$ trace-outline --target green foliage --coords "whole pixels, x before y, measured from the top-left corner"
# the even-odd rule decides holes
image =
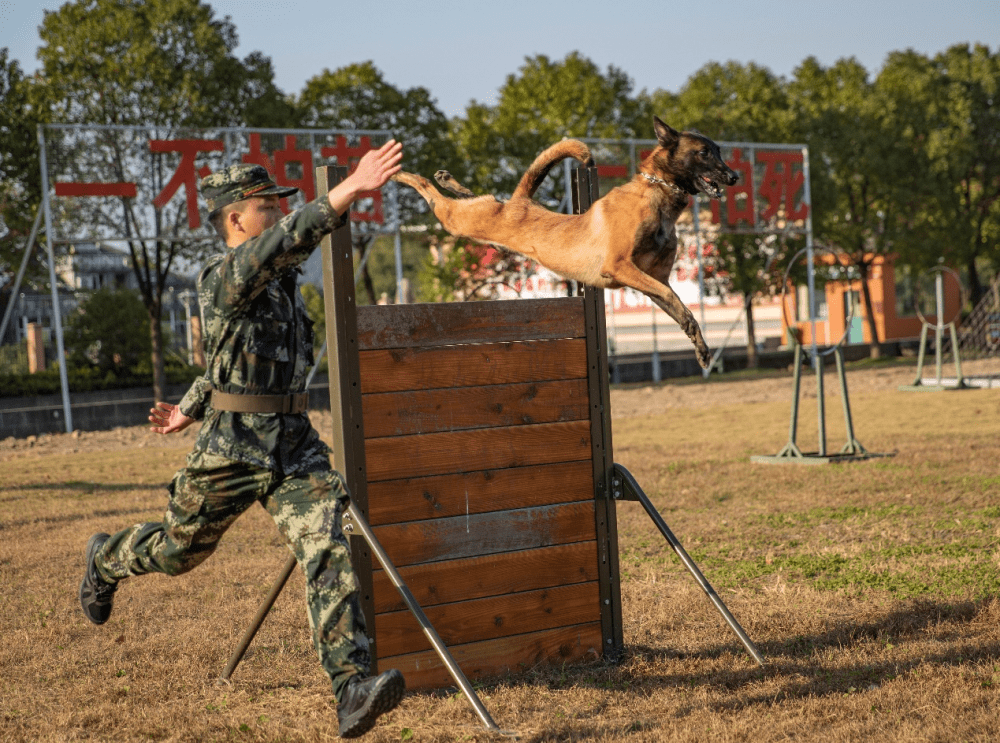
[[[395,248],[392,237],[384,236],[375,240],[370,249],[371,253],[367,264],[376,302],[380,300],[384,294],[390,303],[396,300]],[[401,245],[402,272],[404,277],[414,277],[419,275],[428,261],[428,249],[423,240],[412,234],[402,236]]]
[[[17,61],[9,59],[8,48],[0,48],[0,274],[14,275],[21,261],[23,249],[41,199],[39,156],[36,127],[43,119],[43,110],[37,105],[35,88],[24,75]],[[29,283],[44,274],[39,261],[30,262],[27,275]]]
[[[314,329],[315,342],[317,346],[321,346],[326,335],[325,322],[325,307],[323,295],[313,284],[303,284],[300,288],[305,304],[308,315],[314,324]]]
[[[148,358],[152,350],[148,314],[135,291],[101,289],[94,292],[80,304],[75,314],[68,318],[66,323],[65,342],[75,363],[82,366],[89,361],[104,374],[111,373],[117,376],[125,376],[143,359]]]
[[[459,180],[463,177],[465,168],[451,139],[447,120],[426,88],[418,87],[402,90],[387,82],[383,74],[371,61],[349,65],[332,71],[328,69],[309,79],[295,102],[297,115],[301,124],[309,127],[390,130],[395,138],[405,145],[405,169],[428,176],[440,169],[449,169]],[[400,189],[400,197],[405,221],[426,210],[425,202],[411,189]]]
[[[113,389],[124,389],[138,387],[148,388],[152,381],[151,364],[145,359],[139,366],[120,375],[116,375],[113,371],[103,372],[95,365],[78,366],[68,367],[67,376],[70,391],[75,393]],[[56,394],[61,390],[60,372],[56,364],[42,372],[17,374],[0,373],[0,397],[17,397]],[[170,384],[189,384],[204,373],[204,368],[169,362],[165,367],[166,380]]]
[[[55,11],[46,11],[39,31],[43,43],[38,52],[50,111],[58,121],[109,124],[153,124],[160,127],[235,125],[244,123],[244,112],[260,98],[271,99],[277,96],[267,75],[272,74],[269,60],[256,52],[243,61],[232,55],[238,43],[235,27],[227,17],[218,21],[211,6],[198,0],[79,0],[67,3]]]
[[[511,193],[524,170],[543,149],[565,137],[599,137],[616,138],[653,135],[651,116],[645,102],[631,96],[633,81],[620,69],[610,65],[604,74],[590,59],[573,51],[560,61],[553,61],[543,54],[527,58],[517,74],[510,74],[501,88],[495,107],[473,102],[467,109],[465,119],[454,122],[453,135],[461,154],[471,167],[469,187],[483,192],[500,194]],[[558,198],[560,185],[555,188],[542,186],[540,198]]]
[[[28,362],[27,341],[23,340],[17,343],[0,346],[0,368],[9,374],[27,374],[29,366]]]
[[[1000,53],[991,53],[987,46],[958,44],[930,59],[911,50],[891,54],[878,78],[877,87],[887,123],[910,158],[910,168],[900,175],[901,185],[893,200],[904,208],[899,211],[898,245],[912,263],[924,267],[934,264],[939,255],[949,264],[966,270],[974,303],[983,294],[977,259],[986,258],[995,268],[1000,255]]]
[[[724,64],[711,62],[692,75],[677,95],[661,90],[644,96],[652,110],[675,129],[697,129],[714,140],[752,142],[797,142],[801,136],[797,120],[788,105],[788,94],[784,82],[769,70],[752,62],[745,64],[731,61]]]

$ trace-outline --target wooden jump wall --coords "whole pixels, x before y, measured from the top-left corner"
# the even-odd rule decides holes
[[[334,232],[323,249],[335,466],[345,474],[354,502],[469,679],[514,672],[545,662],[563,662],[617,655],[622,645],[614,503],[609,493],[611,449],[602,291],[558,299],[355,307],[349,227]],[[376,665],[401,669],[410,688],[436,688],[452,683],[446,669],[361,538],[352,536],[352,550]],[[320,186],[328,188],[339,174],[322,167]],[[585,184],[577,199],[587,205],[594,186]]]

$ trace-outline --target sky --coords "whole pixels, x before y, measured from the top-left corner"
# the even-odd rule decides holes
[[[888,52],[910,48],[930,56],[956,43],[984,43],[995,53],[1000,45],[1000,2],[996,0],[839,0],[835,2],[708,0],[684,3],[665,0],[564,0],[555,3],[544,0],[383,0],[369,4],[313,0],[213,0],[216,16],[230,16],[239,34],[238,56],[258,49],[273,60],[278,88],[297,95],[310,77],[326,70],[372,59],[389,83],[401,88],[426,87],[447,117],[462,116],[470,100],[492,105],[508,74],[516,74],[526,57],[543,54],[556,61],[577,50],[605,71],[610,64],[625,71],[635,83],[635,91],[661,89],[677,92],[689,76],[709,62],[756,62],[787,78],[807,56],[815,56],[824,66],[853,55],[873,74],[882,67]],[[38,30],[45,9],[58,9],[59,0],[0,0],[0,42],[28,73],[37,69]]]

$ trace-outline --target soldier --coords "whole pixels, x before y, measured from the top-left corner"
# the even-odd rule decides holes
[[[396,669],[369,678],[369,648],[347,541],[341,530],[341,515],[350,502],[341,475],[331,468],[328,450],[307,417],[306,375],[313,360],[313,335],[296,282],[297,270],[325,235],[346,222],[350,205],[361,193],[381,188],[400,168],[402,145],[393,141],[363,156],[354,172],[325,195],[284,217],[278,202],[298,189],[278,187],[260,165],[236,165],[202,179],[199,187],[211,213],[209,219],[230,249],[208,261],[197,280],[208,366],[205,376],[194,384],[177,407],[159,403],[151,416],[161,434],[182,430],[197,419],[205,419],[194,447],[169,487],[169,503],[163,522],[138,524],[114,534],[93,534],[86,547],[86,571],[78,593],[85,616],[96,625],[109,619],[114,593],[125,578],[155,572],[178,575],[195,568],[212,553],[225,530],[256,501],[272,516],[306,576],[308,610],[315,648],[334,689],[341,737],[358,737],[371,728],[378,717],[397,706],[406,690],[402,674]]]

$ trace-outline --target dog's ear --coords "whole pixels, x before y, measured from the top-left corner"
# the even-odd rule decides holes
[[[678,143],[680,136],[678,132],[654,115],[654,128],[658,142],[665,148],[671,149]]]

